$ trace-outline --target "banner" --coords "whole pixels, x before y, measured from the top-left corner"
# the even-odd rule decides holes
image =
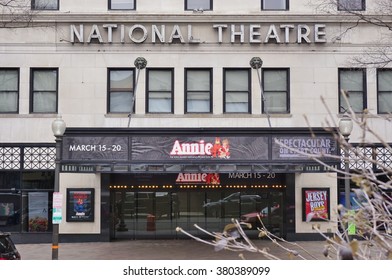
[[[302,188],[303,204],[303,220],[308,222],[313,221],[328,221],[330,218],[329,200],[330,202],[329,193],[329,188]]]
[[[85,188],[77,189],[67,188],[67,215],[66,222],[94,222],[94,188]]]

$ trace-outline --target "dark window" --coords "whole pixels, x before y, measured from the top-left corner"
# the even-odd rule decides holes
[[[224,69],[224,113],[251,113],[251,101],[250,78],[250,69]]]
[[[4,172],[0,172],[0,190],[16,190],[16,191],[20,189],[20,172],[16,171],[8,171]]]
[[[289,0],[263,0],[261,1],[262,5],[262,10],[289,10]]]
[[[391,114],[392,112],[392,69],[378,69],[377,74],[377,91],[378,109],[378,113],[383,114]]]
[[[134,112],[134,69],[108,69],[108,107],[107,111],[110,113],[129,113]]]
[[[51,205],[54,180],[54,171],[15,172],[5,171],[7,172],[0,172],[0,225],[3,230],[13,232],[46,232],[51,231]],[[23,191],[24,188],[28,190]]]
[[[18,113],[19,87],[19,69],[0,69],[0,113]]]
[[[58,69],[31,69],[31,89],[30,95],[31,99],[30,106],[30,113],[57,113],[58,85]]]
[[[136,0],[109,0],[108,4],[109,6],[109,10],[135,10],[136,8]]]
[[[337,4],[338,6],[338,10],[341,11],[363,11],[366,9],[365,4],[365,0],[338,0]]]
[[[208,10],[212,10],[212,0],[185,0],[185,10],[196,10],[201,11]]]
[[[32,10],[59,10],[59,0],[32,0],[31,2],[31,6]]]
[[[185,69],[185,100],[186,98],[185,107],[185,113],[211,113],[212,109],[212,69]]]
[[[290,109],[289,102],[289,69],[263,69],[263,76],[262,80],[263,84],[263,88],[266,101],[266,104],[263,104],[262,108],[263,113],[289,113]]]
[[[147,69],[147,84],[146,109],[147,113],[173,113],[174,102],[173,98],[174,94],[173,84],[174,80],[174,74],[173,69]]]
[[[54,185],[54,171],[33,171],[31,172],[23,172],[22,175],[22,189],[29,190],[35,189],[36,190],[49,190],[53,189]]]
[[[359,113],[363,112],[367,105],[366,102],[366,69],[339,69],[339,112],[342,113],[346,112],[350,106],[354,112]],[[346,92],[348,104],[346,101],[342,92],[342,91]]]

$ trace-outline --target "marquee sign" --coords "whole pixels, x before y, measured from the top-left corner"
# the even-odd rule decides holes
[[[284,160],[306,159],[308,154],[315,155],[331,155],[336,154],[337,150],[337,144],[335,140],[331,138],[325,137],[316,137],[291,136],[289,137],[273,137],[272,150],[272,160],[286,159]]]
[[[98,136],[64,136],[62,150],[62,162],[65,172],[72,172],[65,164],[70,163],[78,163],[84,165],[85,172],[91,172],[91,163],[145,163],[149,164],[160,163],[177,163],[186,164],[190,162],[199,164],[222,163],[229,163],[233,164],[246,163],[264,164],[269,163],[315,163],[306,154],[323,156],[326,161],[331,160],[327,155],[338,155],[337,141],[331,136],[322,136],[314,137],[297,135],[293,136],[277,136],[272,135],[260,136],[237,136],[218,134],[212,136],[108,136],[104,135]]]
[[[78,137],[64,137],[63,142],[62,158],[65,159],[79,161],[83,161],[87,162],[92,160],[105,161],[109,161],[113,160],[120,161],[125,161],[129,160],[129,137],[101,136],[94,137],[84,136]]]
[[[212,137],[132,137],[132,144],[131,161],[149,160],[156,161],[162,160],[165,161],[182,161],[186,160],[211,161],[223,160],[228,162],[242,160],[268,160],[268,137],[241,137],[237,136],[231,137],[220,136]]]
[[[216,173],[179,173],[175,181],[176,184],[201,184],[218,185],[221,183],[220,180],[220,174]]]

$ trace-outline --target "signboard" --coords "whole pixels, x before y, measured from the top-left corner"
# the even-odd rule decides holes
[[[347,232],[348,230],[348,235],[356,235],[356,228],[355,219],[354,214],[355,216],[355,210],[348,210],[349,218]]]
[[[94,222],[94,188],[68,188],[67,191],[67,219],[66,217],[67,222]]]
[[[294,23],[288,24],[275,23],[271,24],[263,23],[265,24],[256,23],[240,24],[233,22],[229,24],[225,23],[220,23],[208,24],[200,23],[196,25],[175,23],[154,23],[147,25],[140,23],[136,23],[132,25],[115,22],[107,24],[100,24],[96,23],[84,24],[70,24],[68,34],[70,34],[69,42],[73,44],[85,44],[96,43],[100,44],[111,43],[124,43],[141,44],[145,43],[160,44],[189,44],[196,45],[206,41],[213,43],[250,44],[254,45],[269,44],[287,44],[291,43],[306,44],[322,44],[327,42],[326,24],[316,23],[318,24],[298,24]],[[249,36],[244,36],[246,32]]]
[[[132,137],[132,160],[139,160],[156,161],[160,160],[167,161],[182,161],[190,159],[194,160],[213,161],[220,160],[224,161],[253,160],[251,161],[261,160],[263,161],[268,160],[268,137],[234,137],[219,135],[213,137]]]
[[[330,218],[330,209],[329,205],[330,200],[329,193],[329,188],[303,188],[302,191],[303,213],[303,221],[309,222],[314,221],[328,221]]]
[[[284,186],[286,178],[284,174],[264,173],[242,173],[236,172],[228,173],[202,172],[194,173],[181,172],[177,173],[159,173],[151,174],[141,173],[123,174],[113,177],[111,181],[111,185],[117,185],[121,186],[131,184],[134,186],[170,186],[193,185],[209,185],[236,186],[249,184],[250,185],[259,185],[262,183],[268,185]]]
[[[96,171],[96,167],[92,165],[78,165],[64,164],[62,165],[61,166],[61,172],[66,173],[95,173]]]
[[[246,169],[253,172],[330,172],[328,165],[332,167],[338,163],[337,157],[328,157],[328,155],[338,155],[337,142],[329,133],[320,131],[316,136],[312,137],[305,131],[284,134],[284,130],[266,132],[253,129],[222,131],[218,129],[187,130],[166,130],[154,129],[150,131],[142,130],[118,130],[114,129],[98,131],[94,130],[94,134],[78,129],[68,129],[63,139],[61,163],[61,172],[91,173],[102,172],[136,172],[139,165],[146,172],[166,172],[166,165],[178,165],[177,171],[191,171],[183,166],[191,165],[196,167],[196,171],[223,171],[225,164],[234,166],[224,172],[237,169],[239,165],[244,164],[253,165]],[[309,155],[315,155],[328,163],[327,167],[316,164]],[[209,167],[203,170],[203,166]],[[154,171],[154,166],[158,167]]]
[[[337,151],[337,145],[336,141],[331,137],[315,137],[293,136],[288,137],[272,137],[272,160],[302,160],[308,158],[307,154],[324,156],[327,155],[335,155]]]
[[[63,159],[87,161],[91,160],[108,161],[116,160],[117,161],[127,161],[129,152],[129,137],[117,137],[107,136],[95,137],[83,136],[81,137],[64,137],[63,141],[62,152],[62,157]]]
[[[54,192],[53,195],[53,202],[52,219],[52,223],[55,224],[60,224],[62,221],[62,201],[63,197],[62,193],[56,192]]]

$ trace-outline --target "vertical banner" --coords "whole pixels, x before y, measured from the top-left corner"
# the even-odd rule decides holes
[[[55,224],[60,224],[62,221],[62,202],[63,196],[62,194],[58,192],[54,192],[53,195],[53,206],[52,219],[52,223]]]
[[[68,188],[67,191],[67,219],[66,217],[67,222],[94,222],[94,188],[82,188],[78,189]]]
[[[302,191],[303,213],[303,220],[308,222],[313,221],[328,221],[330,218],[330,209],[329,205],[330,200],[329,193],[329,188],[303,188]]]
[[[46,232],[48,229],[48,192],[28,192],[28,206],[29,228],[29,232]]]

